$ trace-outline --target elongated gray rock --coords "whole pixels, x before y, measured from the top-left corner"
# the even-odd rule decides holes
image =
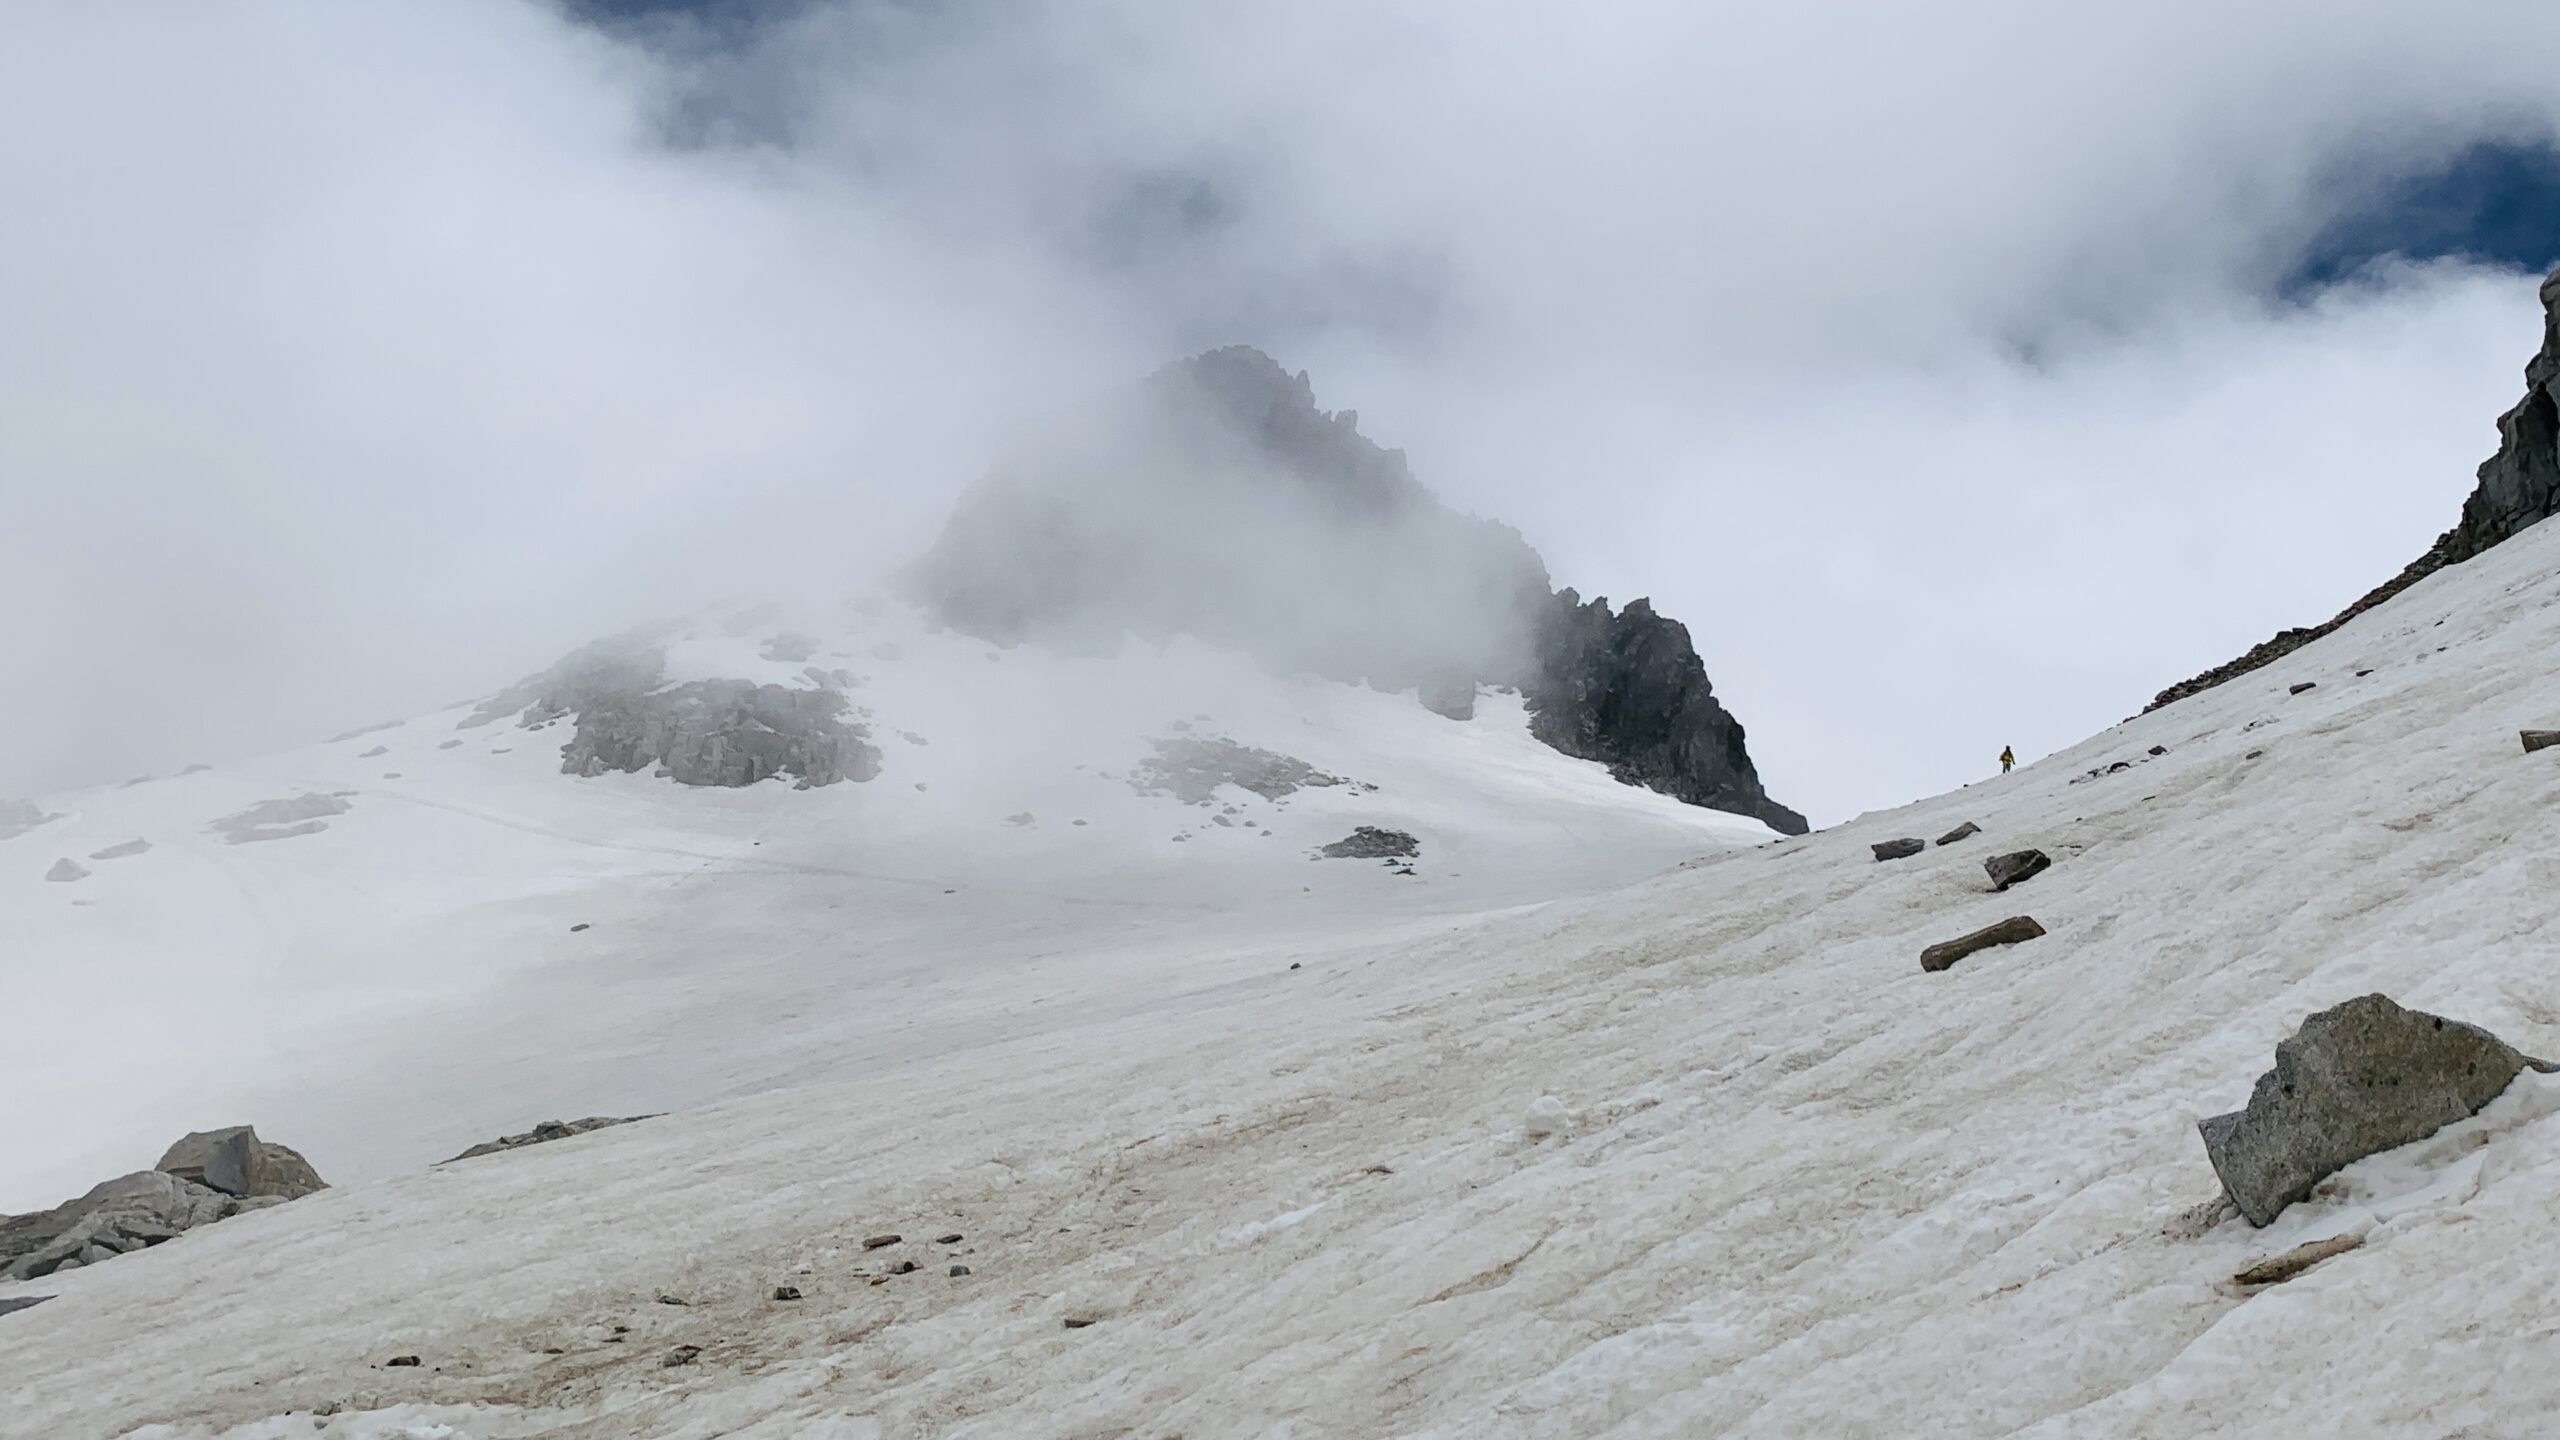
[[[2040,873],[2051,866],[2051,859],[2041,850],[2029,849],[1993,857],[1983,863],[1996,891],[2003,891]]]
[[[1934,844],[1941,846],[1953,844],[1981,833],[1981,827],[1975,822],[1967,821],[1938,838]]]
[[[136,856],[145,853],[152,848],[148,839],[136,838],[131,840],[111,845],[90,854],[89,858],[94,861],[108,861]]]
[[[2522,747],[2525,753],[2531,753],[2560,744],[2560,730],[2520,730]]]
[[[1926,847],[1925,841],[1915,838],[1900,838],[1872,845],[1871,849],[1877,863],[1911,857],[1921,853]]]
[[[2045,935],[2045,929],[2031,917],[2017,915],[1959,938],[1925,947],[1920,958],[1924,972],[1941,972],[1983,949],[2018,943]]]
[[[53,1298],[50,1294],[28,1296],[0,1297],[0,1316],[33,1307]]]
[[[2198,1125],[2208,1156],[2231,1199],[2252,1225],[2265,1226],[2329,1175],[2361,1158],[2416,1141],[2475,1113],[2504,1091],[2525,1066],[2547,1069],[2478,1027],[2401,1007],[2382,994],[2369,994],[2309,1016],[2276,1050],[2274,1068],[2258,1079],[2245,1109],[2201,1120]]]

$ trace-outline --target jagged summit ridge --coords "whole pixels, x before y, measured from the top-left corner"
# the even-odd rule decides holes
[[[1451,509],[1414,477],[1406,455],[1360,433],[1356,411],[1320,409],[1311,380],[1258,350],[1236,345],[1173,362],[1076,427],[1000,464],[963,497],[939,540],[908,576],[914,591],[947,624],[995,641],[1107,646],[1129,633],[1159,639],[1182,633],[1240,650],[1275,668],[1443,697],[1479,683],[1519,689],[1527,699],[1538,738],[1564,753],[1605,763],[1622,780],[1800,833],[1803,818],[1765,796],[1737,723],[1716,698],[1686,628],[1638,602],[1621,613],[1552,586],[1542,558],[1513,527]]]
[[[2526,395],[2497,421],[2500,448],[2477,469],[2477,485],[2464,504],[2458,521],[2404,570],[2321,625],[2284,630],[2235,660],[2163,690],[2145,707],[2146,713],[2256,670],[2335,630],[2444,567],[2469,560],[2560,511],[2560,271],[2554,271],[2539,287],[2544,314],[2542,346],[2525,366]]]

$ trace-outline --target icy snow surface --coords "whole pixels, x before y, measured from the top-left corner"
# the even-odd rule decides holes
[[[902,707],[866,641],[851,660],[890,768],[868,787],[678,794],[641,776],[533,785],[564,733],[491,728],[437,777],[424,759],[451,717],[375,736],[416,779],[388,785],[318,758],[48,802],[72,817],[6,843],[10,984],[48,1023],[15,1031],[4,1083],[42,1089],[30,1201],[117,1169],[50,1118],[69,1106],[136,1142],[242,1108],[349,1186],[12,1292],[59,1298],[0,1320],[0,1433],[155,1436],[1288,1437],[2549,1436],[2560,1390],[2560,1078],[2529,1076],[2477,1118],[2348,1170],[2262,1232],[2222,1214],[2193,1121],[2237,1104],[2303,1014],[2372,989],[2560,1055],[2560,978],[2545,929],[2560,889],[2560,759],[2520,754],[2515,730],[2560,719],[2560,527],[2546,526],[2413,590],[2276,665],[2007,777],[1796,841],[1726,850],[1601,778],[1550,763],[1502,716],[1462,767],[1412,699],[1348,693],[1294,737],[1194,722],[1384,788],[1300,792],[1271,840],[1070,772],[1037,795],[953,756],[995,729]],[[832,1076],[454,1166],[418,1163],[546,1115],[648,1109],[656,1074],[669,1088]],[[237,849],[206,845],[196,822],[301,788],[357,792],[327,833]],[[1299,856],[1359,819],[1423,836],[1422,876]],[[156,847],[65,894],[34,879],[51,854],[143,833]],[[1920,948],[2019,912],[2051,933],[1923,975]],[[192,1120],[137,1081],[199,1093],[280,1046],[295,1069]],[[2284,1284],[2245,1291],[2230,1276],[2300,1242],[2353,1232],[2366,1243]],[[1985,834],[1882,866],[1867,846],[1968,821]],[[2032,845],[2054,868],[1995,897],[1980,860]],[[1118,834],[1108,874],[1079,866],[1076,817]],[[1622,884],[1683,843],[1694,865]],[[1055,715],[1062,753],[1086,744],[1072,705]],[[140,1036],[113,1006],[151,992]]]

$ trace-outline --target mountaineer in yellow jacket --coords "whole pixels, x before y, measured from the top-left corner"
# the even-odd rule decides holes
[[[2015,756],[2012,748],[2005,746],[1999,757],[2002,774],[2008,773],[2013,769],[2015,762]]]

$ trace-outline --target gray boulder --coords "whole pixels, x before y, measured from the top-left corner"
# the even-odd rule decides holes
[[[87,878],[92,872],[67,856],[58,859],[46,872],[44,879],[51,882],[74,882]]]
[[[45,811],[33,802],[0,799],[0,840],[6,840],[27,832],[61,816]]]
[[[529,1131],[472,1146],[452,1159],[460,1160],[567,1138],[571,1136],[653,1117],[644,1115],[628,1117],[589,1117],[573,1122],[548,1121],[539,1123]]]
[[[1875,861],[1881,862],[1906,858],[1920,854],[1927,847],[1925,842],[1916,838],[1901,838],[1871,845]]]
[[[2050,858],[2041,850],[2029,849],[1993,857],[1984,862],[1986,872],[1992,881],[1995,892],[2003,891],[2042,872],[2051,865]]]
[[[1473,719],[1478,688],[1473,677],[1459,672],[1439,671],[1425,677],[1417,686],[1417,696],[1423,707],[1450,720],[1465,721]]]
[[[1411,834],[1369,826],[1358,826],[1349,836],[1321,847],[1319,853],[1328,858],[1378,859],[1418,857],[1419,841]]]
[[[1981,833],[1981,827],[1975,822],[1967,821],[1937,839],[1934,844],[1941,846],[1953,844]]]
[[[238,1213],[239,1201],[206,1187],[159,1171],[143,1171],[112,1179],[53,1210],[0,1218],[0,1280],[28,1280],[162,1243],[189,1229]]]
[[[2015,916],[1959,938],[1925,947],[1920,958],[1924,972],[1941,972],[1982,949],[2017,943],[2046,935],[2045,929],[2031,917]]]
[[[2401,1007],[2383,994],[2369,994],[2309,1016],[2276,1050],[2275,1067],[2258,1079],[2245,1109],[2198,1122],[2206,1152],[2232,1201],[2253,1226],[2266,1226],[2288,1205],[2307,1196],[2322,1179],[2358,1159],[2416,1141],[2475,1113],[2505,1090],[2523,1067],[2554,1068],[2522,1055],[2484,1029]]]
[[[172,1145],[154,1169],[234,1197],[294,1199],[328,1187],[300,1153],[282,1145],[261,1141],[251,1126],[239,1126],[208,1132],[194,1132]]]

